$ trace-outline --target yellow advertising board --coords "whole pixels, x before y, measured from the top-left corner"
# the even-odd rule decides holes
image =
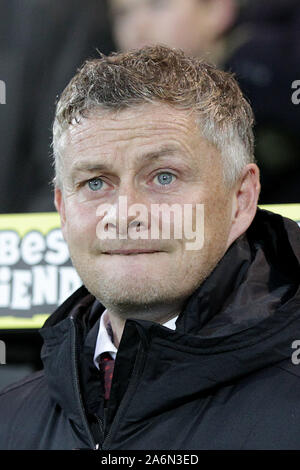
[[[79,277],[71,263],[67,246],[62,236],[59,217],[57,213],[36,213],[32,214],[18,214],[0,215],[0,329],[11,329],[40,328],[50,313],[81,285]]]

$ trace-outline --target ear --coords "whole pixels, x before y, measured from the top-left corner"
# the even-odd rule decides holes
[[[62,233],[63,233],[64,239],[66,239],[66,222],[65,205],[62,190],[56,186],[54,194],[54,202],[56,209],[58,212],[60,216]]]
[[[232,209],[232,216],[230,233],[227,244],[227,248],[241,235],[245,232],[251,224],[256,213],[258,200],[260,191],[259,170],[256,164],[248,164],[244,169],[241,177],[234,190]]]

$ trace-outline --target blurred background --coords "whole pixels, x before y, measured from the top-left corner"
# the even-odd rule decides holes
[[[55,101],[83,61],[98,56],[98,51],[107,54],[114,51],[140,47],[146,44],[159,43],[183,49],[188,54],[200,56],[226,70],[234,73],[245,95],[252,105],[255,115],[256,158],[261,171],[262,189],[259,204],[300,203],[300,90],[300,26],[300,4],[298,0],[167,0],[0,0],[0,80],[5,83],[5,104],[0,104],[0,214],[43,212],[54,211],[51,183],[53,172],[50,143]],[[39,351],[41,343],[37,330],[7,329],[0,331],[0,339],[8,343],[6,366],[0,366],[0,388],[31,371],[40,368]]]

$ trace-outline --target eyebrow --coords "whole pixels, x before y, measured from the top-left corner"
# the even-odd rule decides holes
[[[139,161],[142,162],[157,160],[162,157],[178,153],[180,153],[180,149],[178,147],[171,145],[167,145],[159,148],[160,149],[150,151],[143,154],[139,157]],[[106,170],[112,170],[113,167],[110,162],[106,163],[80,162],[75,163],[71,171],[73,175],[77,172],[85,171],[90,172],[101,171]]]

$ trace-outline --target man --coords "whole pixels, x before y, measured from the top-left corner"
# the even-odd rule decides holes
[[[259,172],[253,157],[252,111],[232,76],[179,51],[158,45],[86,62],[63,92],[57,105],[53,134],[53,146],[56,166],[55,201],[71,257],[84,285],[50,316],[41,331],[44,341],[42,352],[44,370],[6,389],[0,396],[0,446],[6,449],[214,449],[299,448],[300,392],[299,368],[292,361],[294,341],[300,338],[299,281],[299,228],[295,222],[256,208],[260,189]]]

